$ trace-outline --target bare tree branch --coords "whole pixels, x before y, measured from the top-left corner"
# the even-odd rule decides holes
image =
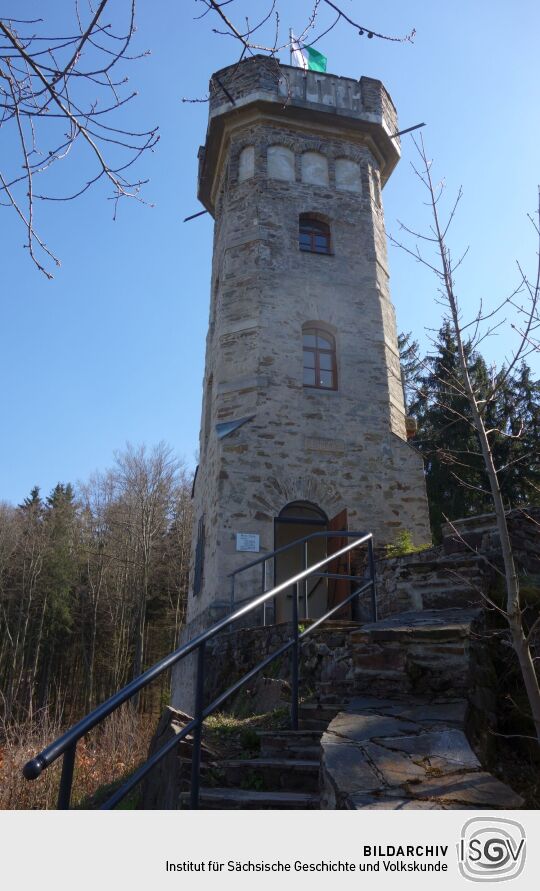
[[[115,125],[117,112],[137,95],[134,91],[124,97],[119,90],[128,78],[114,79],[109,72],[120,63],[139,58],[144,54],[128,54],[135,27],[135,0],[125,0],[115,6],[108,0],[101,0],[83,22],[76,0],[73,6],[73,32],[67,36],[44,33],[42,20],[22,21],[8,16],[0,20],[0,124],[9,139],[9,128],[14,126],[19,146],[19,165],[16,156],[11,161],[12,169],[24,169],[24,174],[10,175],[5,167],[0,176],[0,204],[14,209],[26,229],[28,252],[37,269],[48,277],[53,277],[42,256],[59,266],[59,261],[37,233],[35,223],[36,200],[69,201],[81,195],[103,178],[112,185],[115,208],[120,198],[133,198],[142,202],[140,191],[145,179],[128,180],[124,172],[147,151],[153,149],[158,139],[157,128],[140,132]],[[34,178],[44,177],[58,161],[65,160],[79,144],[88,148],[97,166],[97,172],[88,177],[85,184],[64,196],[53,195],[47,184],[43,190],[35,189]],[[127,24],[118,34],[104,18],[106,9],[117,16],[119,6],[123,7]],[[112,116],[113,127],[106,121]]]

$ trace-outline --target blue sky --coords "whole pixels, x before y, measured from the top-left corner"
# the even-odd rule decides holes
[[[124,202],[115,222],[105,188],[99,188],[75,202],[38,207],[40,228],[63,262],[50,283],[34,269],[22,248],[26,236],[11,213],[0,207],[2,270],[0,293],[0,499],[19,503],[35,483],[46,493],[60,480],[75,482],[112,463],[113,453],[128,441],[151,444],[164,439],[193,467],[197,450],[213,223],[207,215],[184,225],[183,217],[200,209],[196,197],[196,155],[206,129],[207,106],[182,104],[181,97],[205,95],[210,72],[235,61],[237,48],[231,39],[211,34],[212,20],[193,21],[201,6],[193,0],[140,2],[136,45],[152,54],[129,67],[130,84],[140,92],[127,117],[136,127],[160,126],[161,139],[154,154],[141,160],[138,174],[151,178],[144,195],[155,207]],[[494,306],[517,282],[516,258],[534,272],[536,242],[526,212],[534,212],[539,175],[540,87],[537,64],[540,5],[532,0],[511,4],[497,0],[456,0],[451,4],[391,1],[374,4],[343,0],[343,8],[368,27],[390,33],[418,32],[414,44],[392,44],[360,37],[343,23],[316,46],[328,56],[328,70],[344,76],[381,78],[395,100],[402,129],[425,120],[425,142],[451,195],[462,184],[464,196],[451,240],[456,250],[471,246],[457,283],[464,310],[475,307],[479,298]],[[395,249],[390,249],[391,287],[400,327],[425,343],[424,326],[439,328],[441,308],[435,303],[435,283],[421,267]],[[402,160],[384,192],[387,229],[396,234],[398,218],[418,226],[423,216],[422,196],[410,167],[414,147],[405,137]],[[300,31],[309,3],[304,0],[282,1],[283,27]],[[486,342],[485,352],[491,361],[502,362],[510,344],[504,335]],[[58,0],[53,6],[51,27],[59,27],[72,0]],[[17,17],[36,15],[45,5],[37,2],[17,2]],[[265,0],[235,1],[239,10],[265,10]],[[76,176],[82,155],[61,170],[66,183]],[[12,150],[0,131],[0,155]]]

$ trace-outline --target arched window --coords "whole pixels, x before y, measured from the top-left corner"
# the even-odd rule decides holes
[[[213,375],[210,375],[206,383],[204,403],[204,416],[203,439],[204,449],[207,450],[210,435],[212,412],[213,379]]]
[[[308,252],[313,252],[321,254],[330,254],[331,250],[330,229],[329,225],[325,222],[307,214],[301,214],[299,221],[299,246],[300,250]]]
[[[238,180],[240,183],[254,176],[255,172],[255,150],[253,145],[250,145],[243,148],[239,156],[238,171]]]
[[[360,193],[362,192],[360,164],[345,158],[337,158],[335,165],[335,172],[336,188],[339,189]]]
[[[337,389],[337,372],[335,339],[327,330],[310,325],[303,328],[303,386],[323,389]]]
[[[309,184],[327,186],[329,181],[328,172],[328,163],[325,156],[317,152],[308,151],[303,153],[301,160],[302,181]]]
[[[293,151],[288,147],[281,145],[270,145],[267,151],[267,174],[269,178],[287,181],[294,181],[295,177],[295,161]]]

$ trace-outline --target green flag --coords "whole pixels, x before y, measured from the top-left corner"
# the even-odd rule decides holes
[[[320,52],[309,46],[301,46],[296,38],[291,35],[291,52],[294,63],[305,70],[313,70],[322,72],[326,72],[327,62],[327,58]]]
[[[307,57],[308,69],[322,72],[326,72],[327,64],[327,59],[323,54],[311,47],[305,46],[303,48],[303,52]]]

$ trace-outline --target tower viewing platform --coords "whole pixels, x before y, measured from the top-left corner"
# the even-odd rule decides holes
[[[347,130],[351,139],[367,147],[377,162],[380,171],[381,185],[385,184],[400,158],[400,138],[394,136],[398,128],[396,110],[388,93],[381,81],[364,76],[357,80],[328,73],[309,71],[283,64],[266,56],[258,55],[244,61],[227,67],[215,73],[210,80],[210,104],[209,121],[205,148],[200,150],[199,185],[199,198],[206,208],[213,214],[212,188],[229,130],[262,112],[266,117],[270,114],[286,123],[312,128],[317,127],[329,135],[333,132]]]

